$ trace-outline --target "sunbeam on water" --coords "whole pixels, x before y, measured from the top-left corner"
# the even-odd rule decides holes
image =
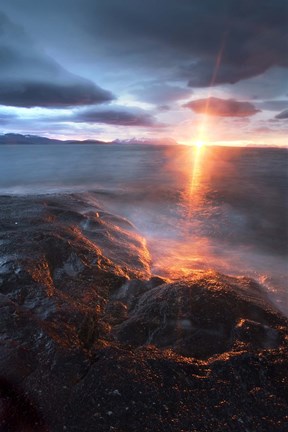
[[[173,279],[185,276],[196,270],[216,270],[231,275],[253,277],[262,283],[280,309],[287,313],[288,298],[286,288],[287,267],[285,259],[287,252],[287,206],[286,202],[287,174],[287,151],[283,149],[268,149],[212,148],[201,144],[196,146],[93,146],[6,146],[1,148],[0,193],[4,195],[85,192],[85,199],[99,203],[113,213],[128,218],[146,240],[152,258],[151,269],[153,273]]]
[[[187,182],[188,190],[185,198],[184,194],[184,202],[188,209],[188,216],[189,218],[200,203],[201,205],[201,197],[203,197],[202,190],[203,182],[202,184],[202,179],[204,172],[204,166],[205,150],[201,141],[194,147],[193,152],[187,152],[189,166],[186,168],[187,172]]]

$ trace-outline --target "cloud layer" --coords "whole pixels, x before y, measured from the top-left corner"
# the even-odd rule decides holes
[[[214,116],[225,117],[247,117],[255,115],[259,111],[249,102],[237,101],[233,99],[223,99],[211,97],[212,98],[200,99],[191,101],[183,106],[192,110],[197,113],[210,115]]]
[[[10,0],[0,5],[4,13],[0,17],[0,109],[0,122],[3,129],[11,126],[16,130],[31,132],[38,127],[50,129],[62,136],[74,134],[83,136],[89,130],[91,134],[101,131],[103,139],[118,137],[117,127],[121,136],[131,134],[140,136],[168,132],[175,139],[190,141],[201,120],[197,113],[220,117],[218,138],[241,134],[247,137],[251,131],[264,131],[273,119],[273,130],[282,131],[285,124],[279,121],[285,117],[288,88],[287,74],[288,62],[288,0],[156,0],[60,0],[39,1],[33,0]],[[7,117],[8,112],[16,114],[15,118]],[[251,117],[249,126],[244,122]],[[117,98],[117,103],[110,103]]]
[[[37,48],[27,35],[23,29],[10,21],[4,14],[0,14],[0,104],[8,106],[25,107],[59,107],[94,104],[106,102],[113,100],[113,95],[109,92],[102,89],[93,83],[70,73],[62,67],[55,61]]]
[[[112,94],[87,81],[81,80],[75,78],[75,82],[70,84],[46,82],[41,81],[35,82],[4,81],[0,81],[0,104],[8,106],[23,107],[55,107],[53,108],[95,104],[107,102],[113,100]]]
[[[68,121],[72,121],[76,123],[102,123],[111,125],[128,126],[148,127],[159,126],[153,116],[146,111],[142,110],[138,108],[116,107],[110,107],[105,109],[101,109],[94,107],[90,107],[92,108],[83,109],[76,112],[69,117],[68,116]],[[67,121],[67,117],[65,117],[65,121]]]
[[[274,66],[288,67],[287,10],[287,0],[196,0],[190,1],[168,0],[121,0],[74,0],[72,4],[70,0],[53,0],[41,5],[34,0],[28,0],[23,4],[17,0],[10,0],[5,8],[17,16],[25,17],[28,24],[44,37],[55,41],[58,35],[71,30],[71,22],[77,35],[74,51],[82,49],[87,56],[99,54],[115,56],[122,66],[125,62],[130,67],[140,63],[142,69],[151,68],[155,70],[174,66],[174,73],[180,78],[186,79],[190,86],[197,87],[226,83],[234,83],[247,78],[259,75]],[[29,10],[32,16],[25,15],[25,7]],[[217,74],[213,73],[218,59]],[[65,43],[59,36],[59,45]],[[53,22],[53,32],[49,29]]]

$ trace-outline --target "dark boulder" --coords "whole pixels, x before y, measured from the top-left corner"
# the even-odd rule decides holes
[[[249,279],[228,277],[214,272],[204,272],[200,271],[181,281],[162,285],[148,291],[142,295],[131,312],[128,319],[115,328],[115,333],[121,342],[137,346],[152,344],[162,348],[170,348],[182,355],[204,359],[227,351],[244,349],[249,345],[251,350],[267,349],[277,347],[284,341],[286,321],[274,308],[265,297],[259,285]]]

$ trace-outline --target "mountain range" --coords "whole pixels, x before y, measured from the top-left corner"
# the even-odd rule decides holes
[[[6,134],[0,134],[0,144],[20,144],[51,145],[70,144],[76,144],[80,145],[87,144],[95,144],[93,145],[101,144],[110,145],[108,144],[145,145],[175,145],[180,144],[172,138],[167,137],[163,138],[141,138],[121,139],[117,139],[113,141],[107,141],[91,139],[81,140],[63,140],[27,134],[26,135],[13,133],[8,133]],[[245,146],[246,147],[266,148],[269,147],[280,147],[275,145],[256,144],[252,143]]]
[[[50,138],[34,135],[26,135],[10,133],[0,135],[0,144],[46,144],[44,145],[51,144],[129,144],[133,145],[137,144],[142,145],[178,145],[177,141],[171,138],[160,138],[151,139],[141,138],[123,139],[125,140],[118,139],[109,142],[100,140],[89,139],[83,140],[62,140]]]
[[[33,135],[26,135],[11,133],[0,135],[0,144],[109,144],[105,142],[98,140],[85,140],[81,141],[77,140],[63,140],[55,139]]]

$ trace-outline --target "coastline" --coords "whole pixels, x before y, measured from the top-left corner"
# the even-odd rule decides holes
[[[229,277],[216,272],[195,272],[186,278],[172,282],[151,274],[149,252],[141,237],[129,222],[87,202],[81,194],[42,196],[0,197],[1,254],[0,269],[2,342],[0,359],[4,413],[1,426],[9,430],[46,431],[137,431],[236,431],[284,431],[287,426],[287,338],[287,320],[269,301],[260,285],[248,278]],[[22,408],[29,404],[34,415]],[[11,411],[15,413],[14,420],[8,415]]]

